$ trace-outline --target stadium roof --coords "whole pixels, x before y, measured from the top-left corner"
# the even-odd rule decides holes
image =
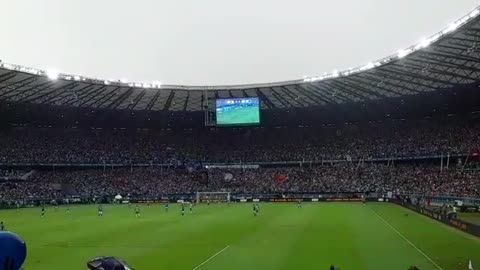
[[[479,7],[438,33],[392,55],[356,68],[290,81],[259,84],[212,86],[163,85],[159,82],[143,83],[120,80],[107,80],[62,73],[54,70],[41,70],[8,63],[0,62],[0,101],[16,103],[28,103],[98,109],[118,109],[156,111],[201,111],[208,107],[213,107],[214,100],[218,98],[247,97],[260,97],[263,109],[300,108],[376,100],[421,94],[443,89],[450,89],[465,85],[480,84],[480,9]]]

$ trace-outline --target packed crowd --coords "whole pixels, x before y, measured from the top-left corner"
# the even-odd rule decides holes
[[[315,161],[337,159],[345,160],[352,159],[386,158],[434,155],[464,155],[480,149],[480,123],[476,121],[457,120],[447,121],[426,121],[401,121],[393,123],[373,123],[362,125],[326,126],[322,128],[261,128],[171,131],[173,130],[155,131],[98,130],[19,128],[0,131],[0,163],[107,163],[128,164],[132,163],[157,164],[194,164],[205,162]]]
[[[28,170],[17,169],[7,168],[0,168],[0,179],[16,179],[20,178],[29,172],[28,171]]]
[[[190,194],[200,191],[227,191],[237,194],[265,194],[310,193],[323,194],[355,192],[360,193],[375,193],[384,194],[389,191],[395,194],[448,195],[480,197],[480,171],[473,169],[464,170],[460,167],[452,167],[441,171],[439,165],[427,165],[415,164],[403,165],[371,164],[355,165],[351,163],[313,167],[241,169],[217,169],[201,170],[190,172],[182,169],[150,167],[144,168],[127,168],[84,170],[46,171],[37,171],[28,181],[0,182],[0,199],[37,198],[63,198],[71,196],[105,196],[112,197],[116,195],[142,197],[159,197],[171,194]]]

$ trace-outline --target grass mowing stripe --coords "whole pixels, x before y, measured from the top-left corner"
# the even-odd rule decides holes
[[[414,244],[400,232],[394,227],[386,220],[376,212],[376,211],[369,207],[370,210],[380,219],[387,225],[402,238],[414,248],[422,255],[428,260],[436,267],[440,270],[443,270],[440,266],[427,255],[422,251]]]
[[[230,247],[229,245],[223,248],[223,249],[216,253],[206,260],[193,269],[193,270],[197,270],[198,269],[214,258]]]

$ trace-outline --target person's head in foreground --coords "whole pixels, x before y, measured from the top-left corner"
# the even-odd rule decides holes
[[[87,263],[87,267],[91,270],[134,270],[134,269],[127,265],[127,263],[117,258],[108,256],[104,256],[106,257],[98,257],[93,259],[88,262]]]
[[[27,252],[26,247],[25,241],[17,235],[13,233],[5,231],[0,231],[0,270],[16,270],[20,269],[24,262],[26,257]]]

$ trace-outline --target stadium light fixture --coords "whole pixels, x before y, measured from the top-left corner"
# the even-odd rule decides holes
[[[410,55],[411,50],[404,49],[406,50],[399,50],[397,56],[399,57],[397,58],[402,58],[408,55],[409,53]]]
[[[125,84],[129,81],[127,79],[123,78],[120,80],[120,82]]]
[[[471,12],[469,16],[471,17],[469,18],[473,18],[480,14],[480,10],[479,9],[475,9],[475,10]]]
[[[366,70],[374,68],[376,66],[371,62],[368,63],[368,64],[364,66]]]
[[[415,50],[418,50],[428,47],[431,43],[429,39],[424,38],[415,46]]]
[[[80,76],[76,75],[74,76],[74,80],[79,81],[82,79]]]
[[[53,69],[50,69],[46,71],[46,73],[47,77],[51,80],[57,80],[60,74],[57,70]]]
[[[420,48],[425,48],[429,46],[430,44],[429,40],[428,39],[424,39],[418,44],[422,47]]]
[[[160,88],[162,85],[162,83],[158,81],[153,81],[152,84],[153,87]]]
[[[456,23],[451,23],[446,29],[442,31],[443,34],[447,34],[456,30],[460,25],[458,22],[454,22]]]

